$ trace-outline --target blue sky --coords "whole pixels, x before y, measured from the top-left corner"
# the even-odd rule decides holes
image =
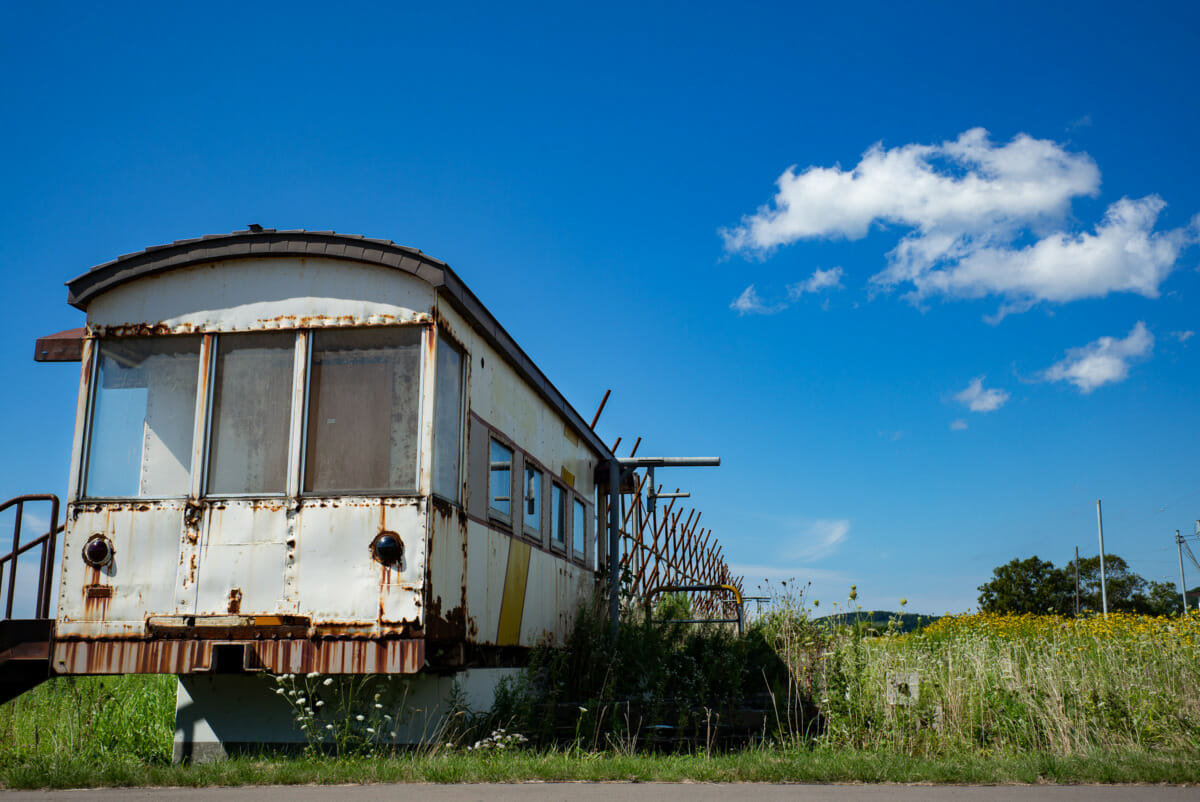
[[[270,4],[67,4],[11,2],[0,5],[0,97],[8,123],[0,132],[0,264],[9,305],[0,322],[0,374],[4,379],[0,495],[65,490],[78,366],[33,364],[34,338],[83,323],[61,283],[94,265],[153,244],[246,227],[329,229],[392,239],[448,261],[587,418],[609,387],[614,393],[598,429],[608,441],[644,437],[643,454],[722,456],[724,466],[660,477],[687,488],[748,584],[795,576],[827,607],[856,584],[862,606],[935,612],[969,609],[994,565],[1033,554],[1058,563],[1096,551],[1095,499],[1104,499],[1106,545],[1150,579],[1178,577],[1172,535],[1200,518],[1197,397],[1200,204],[1196,147],[1200,22],[1195,4],[843,4],[836,9],[764,4],[445,6]]]

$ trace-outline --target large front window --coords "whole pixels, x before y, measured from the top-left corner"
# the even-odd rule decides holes
[[[411,494],[418,491],[423,338],[426,327],[407,326],[358,329],[331,329],[309,332],[260,332],[211,335],[114,338],[98,342],[87,438],[82,496],[93,498],[182,498],[190,495],[194,476],[203,477],[202,492],[211,497],[281,495],[293,486],[310,495],[365,494]],[[200,375],[211,377],[205,392],[200,390]]]
[[[192,336],[164,338],[129,338],[101,342],[96,359],[91,424],[89,428],[87,469],[84,486],[87,497],[183,497],[189,490],[201,338]]]
[[[294,354],[294,335],[274,332],[222,335],[217,339],[213,391],[207,493],[214,495],[245,494],[281,494],[286,491],[290,421],[290,404]]]
[[[419,419],[421,329],[409,328],[316,331],[313,335],[304,491],[316,494],[390,490],[409,493],[416,492]]]

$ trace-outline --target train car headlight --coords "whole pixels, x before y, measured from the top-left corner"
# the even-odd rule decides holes
[[[114,548],[108,538],[102,534],[93,534],[84,545],[82,551],[82,556],[85,562],[96,568],[104,567],[112,561],[114,553]]]
[[[371,545],[371,552],[374,559],[384,565],[390,566],[399,564],[402,560],[404,555],[404,546],[398,534],[388,531],[383,531],[376,536]]]

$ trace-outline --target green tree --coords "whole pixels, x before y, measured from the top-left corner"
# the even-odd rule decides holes
[[[1001,613],[1054,613],[1070,615],[1074,612],[1074,563],[1069,561],[1063,569],[1056,569],[1052,563],[1034,556],[1025,560],[1015,559],[993,570],[993,579],[980,587],[979,605],[983,611]],[[1131,570],[1124,559],[1115,554],[1105,554],[1105,569],[1108,611],[1156,615],[1173,614],[1182,609],[1177,587],[1171,582],[1148,581]],[[1101,591],[1100,562],[1098,555],[1079,559],[1079,609],[1081,613],[1094,613],[1103,610]]]
[[[986,612],[1007,613],[1067,614],[1073,611],[1073,585],[1064,572],[1055,568],[1052,562],[1040,560],[1036,555],[1024,560],[1014,559],[1005,565],[993,569],[993,579],[978,587],[980,609]]]
[[[1177,613],[1182,610],[1182,600],[1178,589],[1173,582],[1166,582],[1150,581],[1146,594],[1146,613],[1153,615],[1165,615]]]

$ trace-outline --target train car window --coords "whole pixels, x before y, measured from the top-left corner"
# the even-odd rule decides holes
[[[561,548],[565,548],[566,544],[567,524],[567,498],[565,490],[556,483],[551,484],[551,531],[554,544]]]
[[[580,500],[576,499],[573,504],[572,532],[573,536],[572,539],[571,554],[582,554],[584,548],[585,540],[586,511],[584,505]]]
[[[210,430],[209,461],[206,491],[208,495],[274,494],[285,492],[289,442],[291,396],[296,336],[290,332],[223,334],[217,337]]]
[[[489,458],[489,516],[506,521],[511,521],[512,468],[513,450],[494,440],[491,440]]]
[[[193,422],[195,418],[201,338],[193,335],[102,340],[99,345],[94,389],[84,494],[91,497],[181,497],[189,494]]]
[[[417,488],[418,444],[421,366],[420,362],[423,327],[409,326],[382,328],[314,331],[312,341],[303,490],[312,494],[366,492],[415,493]]]
[[[541,535],[541,495],[543,475],[541,471],[527,463],[525,468],[524,491],[524,529],[526,534],[532,537],[540,539]]]
[[[433,439],[433,464],[432,489],[435,494],[455,502],[459,502],[460,478],[462,407],[463,383],[463,358],[461,350],[443,336],[439,336],[437,344],[436,365],[435,411]]]

